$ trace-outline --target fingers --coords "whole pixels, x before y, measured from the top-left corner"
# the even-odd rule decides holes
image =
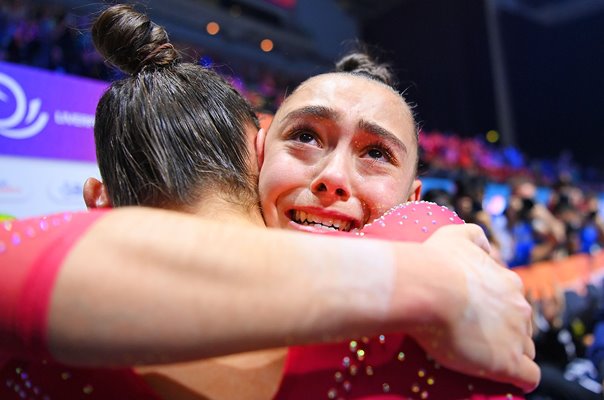
[[[519,358],[519,362],[514,362],[513,367],[508,369],[506,372],[507,375],[503,374],[491,377],[493,379],[507,382],[521,388],[526,392],[529,392],[535,389],[539,382],[540,378],[540,369],[534,361],[536,350],[534,342],[532,339],[532,325],[530,319],[528,320],[526,330],[528,334],[518,339],[522,344],[522,354]]]
[[[472,224],[466,224],[460,225],[449,226],[441,228],[441,230],[449,229],[456,229],[461,232],[456,232],[456,235],[461,236],[469,240],[479,247],[488,254],[490,253],[491,249],[489,242],[483,230],[478,225]]]
[[[532,360],[535,358],[536,352],[534,341],[529,337],[525,338],[524,345],[524,355],[531,359]]]
[[[522,307],[523,311],[520,311],[520,316],[519,320],[524,322],[525,329],[523,330],[524,334],[524,339],[523,354],[530,358],[531,360],[535,358],[535,346],[534,342],[532,338],[533,332],[533,309],[527,299],[523,297],[521,300],[523,303]],[[525,290],[522,286],[520,290]]]
[[[518,366],[512,370],[512,375],[510,376],[508,382],[521,388],[527,393],[535,389],[540,380],[540,370],[536,363],[531,358],[524,356]]]
[[[532,296],[528,296],[521,297],[520,300],[524,309],[524,314],[522,319],[526,322],[526,328],[525,333],[530,341],[533,352],[531,358],[534,358],[534,344],[532,339],[533,335],[534,323],[534,303],[531,302],[530,297]],[[519,285],[519,289],[522,293],[526,292],[523,282],[519,275],[515,274],[517,278]],[[530,354],[525,352],[526,355]]]
[[[487,373],[484,377],[491,380],[511,384],[521,389],[526,393],[533,391],[539,383],[541,376],[540,369],[536,363],[533,360],[526,356],[522,356],[519,362],[514,365],[514,367],[509,370],[507,374],[503,373],[497,373],[491,374]]]
[[[483,230],[477,225],[469,224],[469,228],[473,230],[471,240],[477,245],[484,251],[488,254],[490,254],[491,250],[490,244]]]

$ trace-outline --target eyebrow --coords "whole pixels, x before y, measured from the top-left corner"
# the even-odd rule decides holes
[[[340,114],[335,110],[331,108],[324,106],[314,105],[310,105],[299,108],[288,113],[283,119],[283,120],[303,118],[306,117],[312,117],[320,119],[327,119],[336,121],[340,119]]]
[[[380,137],[387,141],[404,153],[408,153],[406,145],[394,134],[388,130],[384,128],[378,124],[370,121],[362,120],[358,124],[358,128],[361,130]]]

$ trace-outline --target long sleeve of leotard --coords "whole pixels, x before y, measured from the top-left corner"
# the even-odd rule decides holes
[[[72,248],[91,225],[107,212],[102,211],[88,212],[64,213],[35,218],[0,222],[0,360],[11,356],[51,358],[47,346],[47,326],[49,307],[54,284],[64,260]]]

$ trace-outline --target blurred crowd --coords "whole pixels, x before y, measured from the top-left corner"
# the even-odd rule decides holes
[[[103,62],[92,46],[90,34],[85,33],[90,24],[89,18],[67,11],[64,7],[51,4],[37,4],[29,1],[15,0],[10,0],[1,2],[0,9],[0,59],[11,62],[82,76],[108,79],[111,75],[111,70]]]
[[[563,159],[555,162],[527,160],[516,147],[500,148],[489,145],[479,138],[466,138],[434,132],[424,132],[420,135],[422,175],[443,178],[456,182],[453,190],[432,190],[424,194],[423,198],[453,207],[464,220],[480,224],[500,251],[503,262],[510,267],[530,264],[541,261],[561,258],[578,253],[594,253],[600,250],[602,244],[604,224],[599,214],[600,210],[599,197],[601,186],[595,182],[583,180],[580,168]],[[488,183],[503,183],[509,187],[510,193],[500,213],[483,209],[485,190]],[[546,188],[550,197],[545,202],[536,195],[538,187]]]
[[[425,176],[445,178],[454,183],[453,190],[433,189],[425,193],[424,199],[453,208],[465,221],[480,224],[491,241],[494,252],[503,265],[513,268],[550,260],[557,260],[578,254],[594,255],[600,251],[604,243],[604,222],[600,214],[599,196],[604,178],[598,170],[575,164],[570,156],[563,156],[556,160],[531,160],[515,147],[503,147],[488,143],[483,138],[463,138],[458,135],[424,131],[420,136],[421,160],[420,173]],[[529,396],[534,400],[583,399],[602,398],[602,383],[604,376],[604,289],[600,280],[593,280],[581,291],[557,288],[554,296],[533,299],[535,319],[534,339],[537,345],[537,360],[542,368],[543,380],[537,391]],[[88,31],[92,16],[76,14],[60,6],[16,0],[7,0],[0,3],[0,59],[71,74],[107,80],[115,78],[116,72],[106,65],[94,49]],[[294,86],[296,82],[260,66],[227,64],[218,56],[187,45],[187,54],[207,66],[217,66],[259,111],[273,113],[281,102],[287,89]],[[501,213],[494,213],[484,207],[485,187],[492,182],[508,184],[510,192]],[[536,193],[539,187],[548,187],[549,197],[547,201],[538,200]]]
[[[433,176],[441,176],[454,179],[458,175],[469,174],[476,174],[483,175],[491,181],[498,182],[505,182],[515,177],[522,176],[532,179],[539,186],[552,187],[558,182],[560,175],[566,175],[574,182],[594,190],[603,190],[604,176],[601,170],[574,161],[570,153],[560,155],[557,159],[541,159],[533,157],[527,157],[518,147],[487,143],[484,137],[461,137],[455,134],[435,131],[430,131],[420,134],[420,145],[422,152],[423,169],[427,171]]]
[[[108,66],[94,49],[89,30],[94,16],[86,13],[78,14],[78,9],[69,9],[59,5],[35,2],[30,0],[7,0],[0,3],[0,60],[17,63],[70,74],[105,80],[111,80],[117,77],[117,72]],[[231,59],[228,63],[221,59],[220,54],[211,54],[203,49],[190,44],[180,45],[176,42],[176,48],[183,49],[183,56],[188,60],[195,60],[202,65],[215,68],[234,84],[250,101],[256,109],[265,112],[274,112],[280,104],[287,90],[296,84],[295,80],[263,66],[247,62],[233,63]]]
[[[424,133],[422,140],[423,160],[430,170],[428,174],[450,179],[455,183],[452,190],[432,189],[426,192],[422,198],[453,208],[465,221],[479,224],[489,237],[494,254],[502,264],[511,268],[523,267],[542,268],[548,261],[563,260],[582,254],[596,261],[604,243],[604,221],[601,216],[597,187],[577,180],[579,169],[572,169],[568,163],[559,163],[551,172],[557,174],[554,182],[548,185],[548,201],[540,201],[537,195],[538,186],[548,183],[552,177],[536,175],[516,149],[499,150],[491,148],[479,139],[466,139],[434,133]],[[580,287],[568,287],[554,281],[553,293],[533,297],[533,293],[527,294],[534,308],[534,336],[537,352],[536,359],[542,370],[542,380],[537,390],[527,396],[531,400],[582,400],[601,399],[604,376],[604,285],[597,267]],[[502,212],[494,213],[485,206],[485,187],[491,182],[503,182],[509,186],[510,192]]]

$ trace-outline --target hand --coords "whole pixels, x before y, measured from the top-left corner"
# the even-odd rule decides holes
[[[425,350],[444,366],[468,374],[513,384],[527,391],[534,389],[539,382],[540,374],[538,366],[532,361],[535,355],[535,348],[531,336],[531,308],[525,298],[522,282],[517,274],[499,265],[488,255],[489,247],[488,242],[481,229],[474,224],[442,227],[424,243],[433,261],[427,267],[427,277],[433,280],[433,296],[439,300],[431,305],[436,308],[437,323],[421,326],[410,332]]]

